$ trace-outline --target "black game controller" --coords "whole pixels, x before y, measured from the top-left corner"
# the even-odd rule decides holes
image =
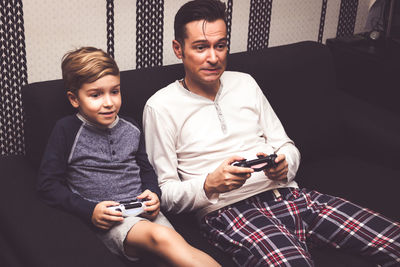
[[[271,154],[271,155],[264,157],[260,157],[257,159],[251,160],[247,160],[245,159],[237,162],[232,165],[234,166],[241,167],[245,167],[252,168],[255,172],[278,166],[275,160],[278,156],[275,154]]]

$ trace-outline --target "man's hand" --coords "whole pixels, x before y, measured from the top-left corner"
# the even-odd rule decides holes
[[[204,184],[204,188],[206,195],[210,198],[212,194],[217,193],[221,193],[230,191],[238,188],[242,186],[251,175],[254,170],[250,168],[238,167],[231,165],[233,162],[243,160],[243,158],[238,156],[233,156],[223,161],[221,165],[213,172],[208,174]]]
[[[110,209],[107,207],[119,205],[119,203],[118,202],[110,201],[102,201],[104,202],[100,202],[96,205],[91,218],[92,222],[95,226],[104,230],[107,230],[111,228],[116,222],[120,222],[123,221],[122,213],[118,211],[114,211]]]
[[[279,154],[275,160],[275,162],[278,165],[274,168],[265,169],[264,172],[267,177],[272,180],[277,181],[287,180],[288,168],[288,164],[287,162],[284,154]],[[262,152],[259,152],[258,154],[257,152],[257,156],[261,156],[265,157],[269,155]]]
[[[160,202],[158,196],[154,193],[147,189],[143,192],[143,193],[136,197],[139,199],[143,199],[145,200],[144,205],[146,206],[144,209],[145,213],[141,214],[141,216],[151,220],[155,219],[159,213],[160,209]]]

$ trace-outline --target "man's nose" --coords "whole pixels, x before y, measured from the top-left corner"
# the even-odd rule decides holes
[[[216,64],[218,62],[218,58],[216,52],[214,48],[210,48],[212,49],[209,49],[208,59],[209,63],[214,64]]]

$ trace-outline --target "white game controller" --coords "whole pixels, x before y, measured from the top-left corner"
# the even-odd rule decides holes
[[[108,209],[109,209],[122,212],[122,217],[136,216],[141,214],[144,213],[144,208],[145,206],[143,202],[139,200],[135,200],[137,201],[125,202],[120,204],[120,205],[108,207]]]

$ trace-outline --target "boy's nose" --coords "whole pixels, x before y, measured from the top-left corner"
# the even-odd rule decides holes
[[[113,102],[110,96],[109,95],[105,95],[103,105],[106,107],[111,107],[113,106]]]

